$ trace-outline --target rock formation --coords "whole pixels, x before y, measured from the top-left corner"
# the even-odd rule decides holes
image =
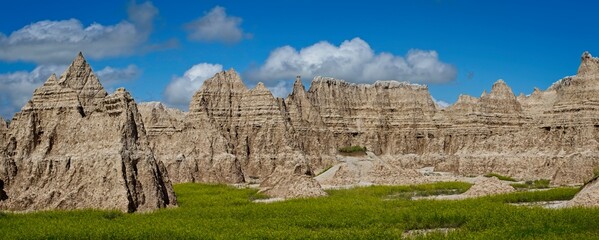
[[[6,134],[6,133],[8,130],[8,124],[1,116],[0,118],[0,146],[2,146],[4,145],[4,141]],[[1,151],[0,153],[1,155]]]
[[[169,173],[171,180],[176,183],[181,182],[237,183],[245,181],[238,158],[231,153],[230,145],[205,114],[197,113],[183,113],[177,110],[166,108],[161,103],[140,104],[141,113],[144,117],[144,123],[148,123],[148,137],[151,141],[150,146],[158,160],[164,162]]]
[[[275,198],[295,198],[314,197],[325,196],[328,194],[323,191],[322,187],[315,179],[311,177],[311,171],[307,164],[304,157],[298,153],[286,156],[287,161],[280,165],[260,184],[260,192]]]
[[[485,177],[480,177],[474,185],[460,196],[462,196],[466,198],[477,197],[508,193],[516,191],[513,187],[508,184],[503,182],[494,176],[489,178]]]
[[[414,184],[423,182],[422,176],[416,170],[410,169],[402,169],[395,163],[384,158],[380,158],[371,152],[367,152],[366,156],[338,156],[337,163],[314,178],[324,186],[333,188],[341,186],[345,187],[373,185],[401,185]]]
[[[109,96],[100,83],[89,65],[80,53],[59,79],[53,74],[42,86],[35,90],[32,98],[14,117],[6,134],[6,142],[0,148],[0,210],[21,211],[56,209],[82,209],[86,208],[115,209],[127,212],[146,211],[169,206],[176,205],[176,199],[165,168],[161,162],[156,160],[149,146],[141,116],[131,95],[122,88]]]
[[[576,207],[595,207],[599,206],[599,178],[596,177],[583,186],[581,190],[570,201],[566,202],[565,206]]]
[[[217,182],[222,183],[259,182],[272,174],[277,167],[285,165],[287,161],[304,162],[305,157],[293,140],[294,133],[281,108],[282,100],[276,99],[261,82],[253,89],[248,89],[234,70],[220,72],[204,82],[203,86],[193,97],[187,114],[179,113],[156,103],[142,105],[142,113],[148,126],[152,149],[158,158],[165,162],[172,179],[176,182]],[[311,170],[307,167],[307,173],[312,174]]]
[[[478,175],[493,172],[525,180],[551,179],[553,184],[572,184],[581,183],[590,176],[593,168],[599,165],[599,60],[585,52],[576,76],[566,77],[544,91],[537,89],[530,95],[516,97],[504,80],[498,80],[489,91],[478,97],[461,95],[455,104],[444,109],[436,108],[426,86],[390,81],[379,81],[373,84],[354,84],[328,77],[316,77],[307,91],[300,78],[296,79],[292,93],[285,99],[277,99],[261,84],[248,90],[234,70],[219,73],[207,81],[195,95],[190,105],[190,111],[181,122],[179,117],[169,116],[162,120],[154,117],[148,129],[156,129],[150,141],[158,156],[168,164],[183,159],[207,164],[206,171],[220,176],[231,175],[225,182],[245,181],[250,182],[263,180],[287,161],[284,156],[295,155],[302,156],[310,168],[317,172],[340,163],[336,157],[338,148],[353,145],[364,146],[393,166],[380,167],[382,172],[410,177],[410,172],[402,170],[428,167],[464,175]],[[152,140],[166,138],[172,132],[181,132],[191,137],[201,135],[202,144],[187,144],[210,150],[211,154],[193,156],[182,154],[188,146],[172,151],[165,140]],[[226,164],[214,159],[215,155],[230,156]],[[178,130],[183,129],[200,129],[198,134],[184,133],[192,130]],[[189,178],[172,177],[186,182]],[[209,176],[210,181],[222,181]],[[206,138],[215,139],[209,144]],[[178,144],[183,145],[187,141],[181,140]],[[226,167],[209,167],[215,164]]]

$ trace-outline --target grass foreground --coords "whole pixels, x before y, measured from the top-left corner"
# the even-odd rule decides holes
[[[271,203],[252,203],[251,199],[261,198],[254,189],[238,189],[224,185],[180,184],[175,186],[180,206],[176,208],[164,209],[149,213],[128,214],[112,211],[84,210],[74,211],[50,211],[24,214],[0,213],[0,239],[107,239],[303,239],[307,238],[322,239],[399,239],[406,230],[440,228],[456,228],[446,235],[432,234],[423,237],[431,239],[441,238],[464,239],[599,239],[599,209],[572,208],[568,209],[546,209],[539,207],[514,206],[507,203],[571,199],[579,188],[558,188],[545,191],[521,192],[496,196],[456,201],[428,200],[409,200],[409,195],[428,195],[450,192],[464,192],[471,186],[467,183],[453,182],[408,186],[376,186],[342,190],[331,190],[328,197],[308,199],[300,199]]]

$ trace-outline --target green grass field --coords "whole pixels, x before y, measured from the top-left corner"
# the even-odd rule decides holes
[[[56,211],[21,214],[0,213],[0,239],[74,239],[78,238],[141,239],[282,239],[303,239],[307,238],[330,239],[399,239],[406,230],[436,228],[458,228],[446,237],[456,239],[599,239],[599,209],[546,209],[535,207],[511,206],[508,202],[522,202],[571,199],[578,188],[559,188],[546,191],[526,192],[457,201],[409,200],[409,196],[464,192],[471,186],[465,183],[438,183],[413,186],[378,186],[329,191],[330,197],[292,200],[267,204],[252,203],[250,199],[260,198],[253,189],[237,189],[223,185],[183,184],[174,186],[181,207],[161,210],[151,213],[124,214],[119,212],[89,210],[79,211]],[[427,235],[428,239],[442,238],[442,235]]]

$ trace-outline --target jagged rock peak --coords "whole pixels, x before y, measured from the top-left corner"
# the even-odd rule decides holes
[[[80,51],[79,53],[72,62],[66,70],[62,74],[59,82],[70,87],[75,88],[75,86],[83,85],[86,83],[79,83],[82,81],[87,81],[91,74],[93,74],[93,70]],[[101,85],[98,80],[97,84]]]
[[[510,87],[501,79],[498,79],[493,85],[490,93],[489,94],[490,97],[515,97]]]
[[[246,91],[247,89],[241,78],[237,72],[232,68],[231,69],[217,73],[212,77],[206,80],[201,87],[200,91],[208,90],[212,89],[229,88],[237,90]]]
[[[471,103],[476,103],[478,102],[478,98],[468,95],[462,94],[460,95],[459,95],[458,99],[454,105],[454,106],[457,105]]]
[[[0,115],[0,131],[7,129],[8,125],[7,127],[7,123]]]
[[[581,59],[581,63],[577,74],[578,76],[582,76],[592,74],[598,74],[599,72],[599,58],[595,58],[587,51],[586,51],[582,54]]]
[[[58,80],[56,75],[54,72],[46,81],[44,84],[44,86],[49,86],[54,85],[56,84]]]
[[[553,83],[547,90],[548,91],[556,91],[566,86],[569,86],[575,76],[566,76]]]
[[[268,92],[270,93],[269,89],[265,87],[265,85],[261,82],[259,82],[255,87],[255,88],[251,90],[254,92]]]
[[[423,89],[429,89],[426,85],[415,84],[406,82],[401,82],[393,80],[378,80],[374,84],[354,83],[348,82],[344,80],[330,77],[317,76],[312,80],[312,85],[324,83],[331,85],[342,85],[351,86],[368,87],[366,88],[373,87],[398,88],[409,88],[414,90]]]
[[[291,95],[295,96],[299,94],[305,94],[305,88],[302,81],[301,80],[301,76],[297,76],[295,81],[294,82],[294,83]]]
[[[214,78],[217,80],[227,82],[235,83],[242,82],[241,78],[237,72],[232,68],[231,69],[217,73]]]
[[[61,76],[58,82],[59,86],[71,88],[76,91],[81,105],[85,108],[94,105],[103,98],[108,95],[106,91],[94,73],[91,67],[80,52],[70,65]]]
[[[374,83],[374,86],[380,87],[393,88],[408,88],[416,90],[419,89],[428,89],[428,86],[426,85],[415,84],[407,82],[401,82],[393,80],[379,80]]]
[[[118,88],[113,94],[110,95],[122,95],[126,97],[128,99],[133,99],[131,95],[124,87],[122,87]]]

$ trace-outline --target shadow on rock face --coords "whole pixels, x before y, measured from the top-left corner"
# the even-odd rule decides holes
[[[8,197],[5,191],[4,190],[4,181],[2,180],[0,180],[0,201],[3,201],[8,199]]]

